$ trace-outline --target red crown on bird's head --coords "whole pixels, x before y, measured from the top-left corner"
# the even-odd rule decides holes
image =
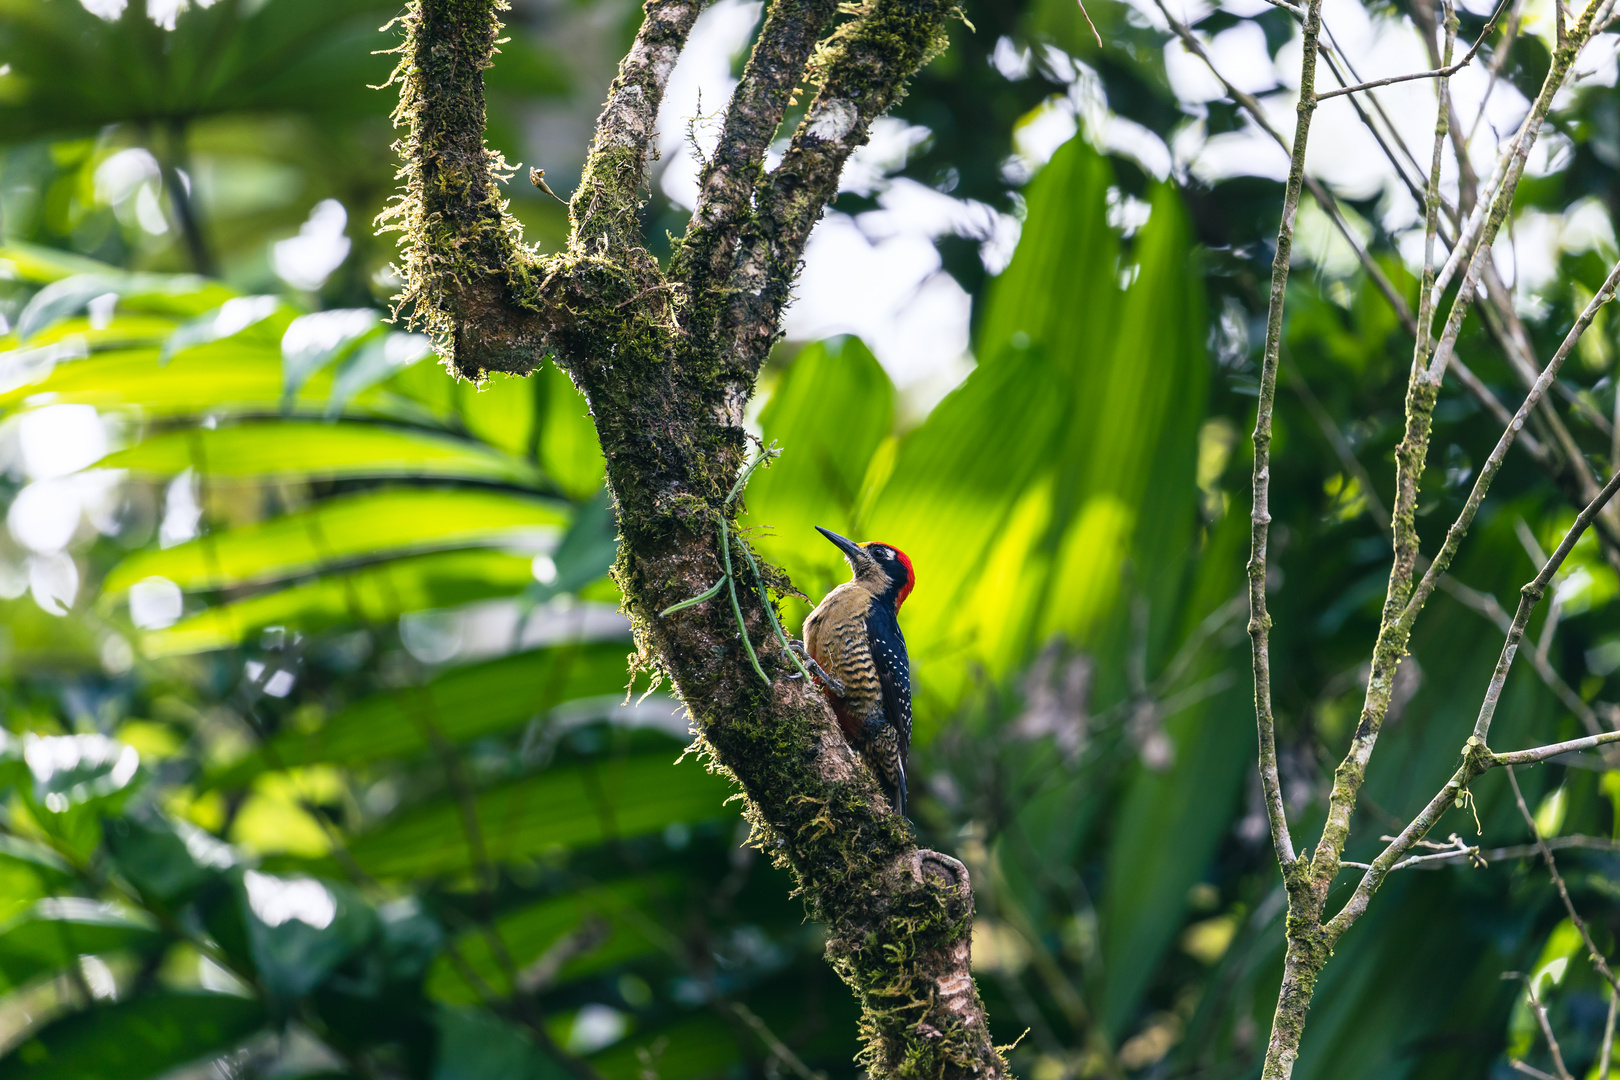
[[[893,544],[877,541],[871,541],[861,546],[869,550],[875,546],[885,547],[894,553],[895,560],[905,568],[906,580],[901,586],[895,601],[895,608],[897,612],[914,587],[915,581],[915,574],[912,562],[907,554]]]

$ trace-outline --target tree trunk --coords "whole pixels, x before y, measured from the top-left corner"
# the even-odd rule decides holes
[[[473,380],[492,370],[527,373],[551,355],[589,400],[618,513],[620,546],[614,573],[633,627],[640,665],[670,680],[689,713],[708,764],[741,785],[754,841],[794,874],[812,915],[828,925],[827,957],[861,1002],[864,1062],[873,1076],[998,1077],[1007,1075],[969,970],[972,895],[965,867],[949,856],[917,848],[909,823],[892,812],[875,778],[845,743],[826,704],[781,655],[763,609],[762,587],[789,588],[770,568],[762,584],[734,557],[743,628],[755,645],[766,680],[753,670],[727,593],[661,618],[659,612],[708,588],[726,571],[719,537],[739,508],[728,496],[748,454],[742,411],[778,329],[809,232],[836,191],[839,171],[870,126],[901,94],[904,81],[944,45],[944,26],[955,7],[939,0],[872,0],[841,19],[830,0],[776,0],[728,111],[720,146],[703,171],[700,203],[667,271],[641,245],[639,214],[656,115],[666,81],[701,6],[690,0],[648,0],[644,23],[609,92],[572,208],[568,250],[544,258],[525,248],[498,192],[510,169],[483,145],[483,70],[490,65],[499,28],[496,0],[416,0],[406,13],[399,69],[404,193],[381,221],[402,234],[405,315],[432,333],[454,371]],[[767,175],[762,164],[793,90],[808,72],[821,86],[780,167]]]

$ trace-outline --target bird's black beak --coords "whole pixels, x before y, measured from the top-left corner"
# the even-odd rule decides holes
[[[866,553],[856,543],[840,535],[817,525],[816,530],[841,550],[853,569]]]

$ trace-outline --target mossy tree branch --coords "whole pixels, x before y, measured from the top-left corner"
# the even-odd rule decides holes
[[[634,629],[640,664],[671,680],[694,722],[699,750],[742,787],[756,842],[793,872],[813,916],[828,925],[827,957],[861,1002],[864,1063],[873,1077],[1005,1077],[968,965],[973,899],[965,868],[952,857],[917,848],[909,824],[893,813],[877,781],[847,746],[825,702],[770,644],[758,653],[763,682],[748,658],[729,595],[657,614],[703,592],[724,571],[717,537],[739,508],[728,497],[746,456],[741,412],[778,327],[810,230],[837,189],[839,172],[876,117],[898,100],[907,79],[943,46],[954,4],[945,0],[866,0],[823,38],[836,6],[826,0],[775,0],[730,109],[720,146],[702,177],[703,202],[667,270],[643,248],[638,224],[658,109],[669,74],[701,7],[699,0],[647,0],[645,21],[611,86],[571,208],[572,229],[565,252],[542,256],[525,245],[498,192],[509,170],[484,144],[483,72],[493,61],[503,0],[413,0],[405,16],[399,70],[403,194],[381,223],[401,233],[404,315],[430,330],[455,372],[472,379],[492,370],[526,373],[551,355],[589,401],[618,514],[621,553],[613,571]],[[729,534],[753,580],[737,591],[743,631],[755,642],[773,642],[762,586],[788,587],[778,572],[754,563],[734,530]],[[792,90],[808,75],[821,86],[782,166],[767,175],[762,166]]]

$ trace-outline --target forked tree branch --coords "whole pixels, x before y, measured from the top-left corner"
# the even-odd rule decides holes
[[[837,0],[778,0],[770,9],[741,80],[730,101],[717,148],[702,169],[699,198],[679,256],[693,285],[723,282],[729,277],[741,228],[751,215],[753,200],[770,143],[782,123],[791,96],[822,33],[837,8]]]
[[[1361,716],[1349,748],[1335,774],[1322,835],[1309,856],[1294,856],[1276,778],[1275,722],[1271,714],[1268,639],[1270,621],[1265,609],[1266,541],[1268,526],[1270,416],[1293,219],[1299,199],[1310,113],[1318,100],[1313,78],[1321,29],[1319,1],[1305,11],[1298,132],[1289,147],[1291,165],[1273,276],[1256,427],[1249,575],[1256,706],[1262,786],[1290,905],[1283,976],[1262,1074],[1263,1080],[1284,1080],[1292,1074],[1316,982],[1339,936],[1360,916],[1381,881],[1452,803],[1462,798],[1471,777],[1505,762],[1486,748],[1483,733],[1469,740],[1462,766],[1419,816],[1366,870],[1350,902],[1326,922],[1323,911],[1350,835],[1351,820],[1379,732],[1388,713],[1395,674],[1407,650],[1412,623],[1467,528],[1477,504],[1468,509],[1417,590],[1413,580],[1422,558],[1416,524],[1417,500],[1438,390],[1496,233],[1509,212],[1528,151],[1590,30],[1601,0],[1593,0],[1569,33],[1563,34],[1543,88],[1504,159],[1478,227],[1463,283],[1434,346],[1430,330],[1444,290],[1434,264],[1442,207],[1441,174],[1452,115],[1448,81],[1458,19],[1449,3],[1444,4],[1444,42],[1437,73],[1435,138],[1424,199],[1425,253],[1407,394],[1405,432],[1396,452],[1396,494],[1391,521],[1394,556]],[[1595,301],[1543,374],[1499,442],[1480,490],[1481,498],[1501,460],[1605,296]],[[1620,483],[1617,478],[1583,509],[1556,562],[1603,508]],[[1500,672],[1504,675],[1528,618],[1528,609],[1546,588],[1543,580],[1538,590],[1528,586]],[[1259,109],[1222,78],[1227,90],[1281,143]],[[1158,4],[1193,53],[1208,59],[1196,39]],[[1560,753],[1612,740],[1602,735],[1557,749]],[[1457,243],[1450,264],[1464,260],[1469,239]],[[1550,559],[1544,577],[1557,570]]]
[[[630,614],[640,666],[672,681],[698,732],[694,748],[742,787],[755,842],[793,872],[812,916],[828,925],[826,956],[860,1001],[864,1064],[871,1076],[992,1079],[1007,1075],[969,969],[973,898],[965,868],[953,858],[917,848],[911,830],[846,743],[824,700],[770,642],[768,590],[788,583],[741,546],[731,568],[749,577],[726,598],[680,605],[705,591],[741,539],[728,526],[747,444],[741,413],[799,267],[805,239],[835,191],[843,163],[915,71],[942,46],[954,5],[936,0],[868,0],[813,51],[833,7],[822,0],[776,0],[728,118],[720,152],[703,177],[704,206],[679,257],[666,272],[641,244],[639,216],[663,90],[702,4],[697,0],[647,0],[645,20],[608,93],[570,210],[572,227],[565,252],[544,257],[526,248],[499,195],[505,164],[484,146],[483,71],[492,64],[502,0],[414,0],[407,12],[399,69],[403,195],[382,222],[401,233],[404,312],[431,331],[456,372],[473,379],[490,370],[530,372],[550,354],[587,397],[604,455],[621,538],[614,575]],[[792,88],[813,71],[824,81],[783,167],[762,176],[762,164]]]
[[[1601,490],[1597,499],[1585,506],[1533,580],[1522,588],[1520,602],[1486,693],[1473,731],[1463,747],[1463,761],[1453,775],[1403,831],[1371,862],[1346,905],[1326,925],[1331,940],[1336,940],[1365,913],[1373,894],[1405,855],[1420,843],[1448,809],[1462,805],[1469,783],[1495,766],[1543,760],[1620,740],[1620,731],[1530,750],[1497,755],[1488,749],[1487,740],[1501,694],[1532,613],[1552,580],[1583,533],[1620,488],[1620,471]]]
[[[812,59],[810,73],[822,83],[777,169],[761,178],[754,191],[758,209],[753,221],[745,226],[737,260],[726,287],[731,301],[727,326],[731,350],[750,381],[778,336],[781,312],[787,301],[811,230],[837,194],[839,177],[852,151],[866,143],[871,124],[902,98],[904,86],[892,73],[922,65],[945,47],[944,20],[958,10],[955,0],[920,0],[898,3],[867,0],[862,17],[839,27]]]

